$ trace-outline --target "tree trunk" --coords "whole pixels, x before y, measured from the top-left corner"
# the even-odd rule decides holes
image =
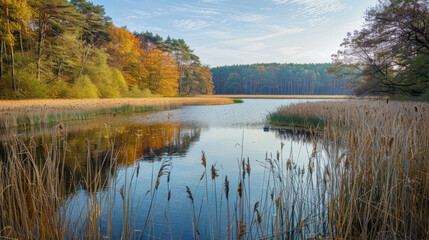
[[[89,43],[88,48],[86,51],[84,48],[84,53],[82,61],[82,63],[79,74],[78,79],[80,79],[83,73],[84,66],[86,62],[90,50],[93,45],[91,43],[90,45]]]
[[[11,51],[12,65],[12,77],[13,91],[16,91],[17,90],[16,85],[14,70],[15,70],[14,67],[14,55],[13,46],[14,45],[10,44]]]
[[[42,20],[43,16],[42,12],[41,15],[39,17],[39,23],[38,40],[38,44],[37,63],[37,71],[36,76],[37,74],[37,80],[40,81],[41,68],[41,64],[42,50],[43,44],[44,26],[44,21]]]
[[[0,78],[3,74],[3,49],[4,41],[1,41],[0,50]]]
[[[57,75],[57,80],[60,76],[60,75],[63,63],[64,63],[65,57],[63,56],[59,64]]]
[[[14,57],[13,46],[13,42],[11,41],[10,40],[9,45],[11,50],[12,70],[12,75],[13,91],[16,91],[16,87],[14,71]],[[6,9],[7,25],[7,29],[9,34],[11,34],[9,18],[9,11],[7,3],[6,5]]]
[[[179,84],[178,89],[179,95],[182,91],[182,83],[183,73],[183,69],[180,63],[177,61],[179,76]]]
[[[21,54],[24,55],[23,45],[22,36],[22,32],[21,31],[19,32],[20,42]]]

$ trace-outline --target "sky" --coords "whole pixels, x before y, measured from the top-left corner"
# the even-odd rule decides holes
[[[331,55],[339,50],[342,41],[348,32],[361,29],[364,22],[364,14],[367,9],[376,4],[378,0],[149,0],[91,0],[96,4],[104,5],[107,15],[111,17],[115,26],[119,27],[126,26],[129,31],[145,32],[149,31],[158,34],[163,37],[182,38],[200,58],[203,64],[213,67],[226,65],[264,63],[322,63],[331,62]]]

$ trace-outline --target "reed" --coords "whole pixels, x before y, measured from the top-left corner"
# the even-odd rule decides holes
[[[98,115],[109,114],[115,115],[121,113],[137,113],[160,110],[172,109],[187,105],[211,105],[232,104],[234,100],[226,98],[202,97],[176,97],[174,98],[136,98],[106,99],[50,99],[28,100],[0,100],[0,130],[19,127],[22,128],[28,128],[42,126],[52,126],[57,123],[62,121],[75,121],[84,120]]]
[[[429,124],[429,104],[413,102],[373,101],[348,101],[346,102],[318,102],[297,104],[280,108],[277,113],[286,117],[292,115],[305,119],[315,117],[322,119],[326,123],[322,137],[326,145],[330,143],[330,147],[325,147],[328,157],[322,176],[323,183],[326,184],[326,190],[331,196],[325,206],[329,209],[328,216],[329,236],[333,238],[386,239],[427,239],[429,235],[429,201]]]
[[[92,149],[88,140],[86,145],[87,157],[85,165],[81,165],[76,161],[77,165],[71,168],[67,161],[69,150],[66,136],[63,131],[57,128],[56,134],[51,141],[38,146],[32,139],[26,142],[15,135],[7,135],[8,139],[3,139],[0,155],[0,239],[101,239],[110,238],[133,239],[135,221],[136,217],[131,210],[140,208],[134,205],[133,192],[135,185],[133,181],[138,170],[132,170],[129,182],[125,181],[118,192],[116,185],[117,180],[113,173],[117,171],[117,152],[113,141],[107,150]],[[117,193],[121,196],[123,211],[118,213],[113,209]],[[117,214],[122,214],[124,220],[121,226],[116,226],[113,220]],[[80,201],[75,193],[76,189],[84,189],[86,193]],[[105,219],[103,224],[103,214]]]

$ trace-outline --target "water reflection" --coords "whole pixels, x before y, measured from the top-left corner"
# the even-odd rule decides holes
[[[192,144],[200,139],[201,127],[189,126],[178,123],[138,124],[120,125],[114,126],[110,124],[101,124],[91,128],[87,124],[70,126],[67,131],[61,125],[48,129],[42,129],[19,133],[15,131],[3,134],[0,147],[0,161],[6,161],[10,158],[11,148],[16,147],[29,149],[26,151],[17,149],[21,154],[22,159],[32,158],[36,159],[39,165],[43,166],[45,160],[61,156],[64,162],[62,173],[64,177],[64,188],[67,194],[73,193],[79,189],[83,189],[91,192],[94,189],[102,190],[108,185],[108,180],[122,167],[133,166],[136,161],[159,161],[168,156],[184,156]],[[96,186],[88,185],[87,182],[99,184]],[[85,179],[90,181],[81,181]]]
[[[271,132],[272,130],[275,134],[276,138],[289,141],[301,141],[305,143],[310,143],[313,141],[314,137],[318,137],[309,130],[305,129],[289,128],[276,128],[274,129],[270,129]]]
[[[286,162],[290,160],[299,168],[305,169],[310,158],[315,156],[313,151],[323,152],[315,148],[315,138],[307,131],[287,129],[264,131],[265,116],[279,106],[296,102],[298,100],[245,100],[243,104],[220,106],[190,106],[179,109],[147,115],[137,115],[106,119],[99,118],[79,124],[63,124],[50,129],[35,129],[24,132],[17,131],[9,133],[1,134],[0,161],[8,160],[12,138],[19,139],[25,146],[29,146],[29,155],[36,156],[41,166],[49,153],[60,155],[64,162],[62,167],[64,195],[73,195],[80,196],[109,190],[110,183],[114,181],[118,187],[125,186],[130,182],[128,172],[132,172],[141,166],[140,175],[136,180],[132,199],[139,205],[141,199],[145,199],[152,186],[153,177],[164,160],[173,158],[172,164],[175,169],[168,176],[171,186],[161,185],[158,190],[159,197],[155,204],[161,211],[154,213],[150,213],[151,202],[143,202],[142,207],[135,212],[141,218],[137,218],[135,229],[145,229],[145,218],[150,214],[152,227],[146,237],[152,234],[163,239],[171,236],[181,236],[185,239],[193,238],[192,224],[186,222],[189,212],[189,202],[184,187],[189,187],[192,191],[196,202],[205,203],[213,192],[205,196],[198,191],[201,181],[201,176],[204,170],[201,164],[201,151],[205,151],[207,158],[207,166],[216,166],[219,176],[218,183],[207,189],[221,195],[223,186],[222,180],[228,175],[231,186],[231,199],[237,199],[235,187],[239,185],[240,167],[240,159],[249,157],[252,168],[252,177],[245,180],[252,188],[252,194],[248,193],[249,205],[261,200],[261,193],[267,188],[265,180],[266,170],[267,155],[274,159],[277,151],[281,151],[280,158]],[[171,229],[163,232],[158,230],[166,227],[165,213],[161,210],[170,203],[173,210],[168,219]],[[118,215],[112,220],[121,229],[122,216]],[[109,207],[121,210],[121,200]],[[208,213],[202,212],[201,219],[208,220]],[[120,198],[118,189],[114,189],[114,197]],[[286,164],[280,164],[281,171]],[[303,175],[296,181],[304,179]],[[220,236],[225,237],[223,230]],[[221,200],[219,204],[227,204]],[[167,203],[170,196],[174,196]]]

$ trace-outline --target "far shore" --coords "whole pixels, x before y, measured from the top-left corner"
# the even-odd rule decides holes
[[[220,98],[224,98],[245,99],[258,98],[261,99],[372,99],[376,97],[360,97],[353,95],[245,95],[241,94],[239,95],[211,95],[210,97]]]
[[[363,99],[359,97],[351,95],[201,95],[193,97],[167,97],[145,98],[128,98],[106,99],[40,99],[18,100],[0,100],[0,119],[9,116],[36,115],[50,113],[88,111],[111,108],[120,107],[124,105],[137,106],[147,106],[167,108],[171,107],[173,108],[185,105],[216,105],[229,104],[233,103],[232,99],[250,99],[254,98],[261,99]],[[367,98],[375,98],[373,97],[364,97]]]

